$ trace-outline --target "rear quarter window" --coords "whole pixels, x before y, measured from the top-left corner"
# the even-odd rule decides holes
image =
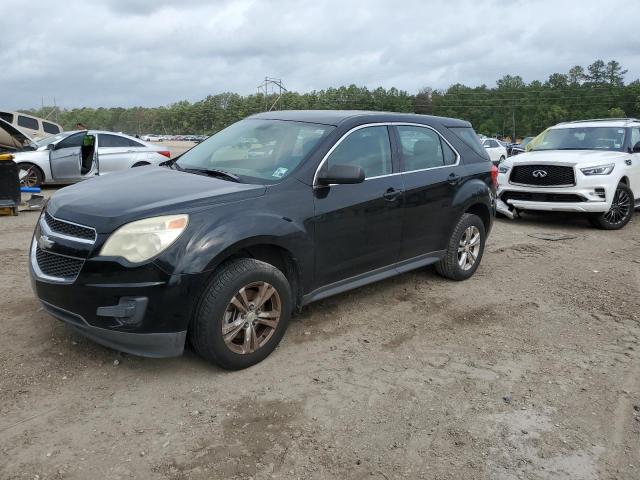
[[[457,137],[466,145],[481,157],[489,161],[491,161],[485,149],[482,145],[475,131],[470,127],[449,127],[449,130]]]
[[[42,122],[44,132],[51,134],[55,134],[60,133],[60,129],[57,125],[47,122]]]

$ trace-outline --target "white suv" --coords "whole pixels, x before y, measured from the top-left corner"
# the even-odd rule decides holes
[[[640,206],[640,119],[599,119],[562,123],[550,128],[531,142],[527,153],[509,158],[500,165],[498,179],[498,211],[512,216],[513,211],[528,210],[584,212],[594,226],[605,229],[618,229],[627,224],[633,215],[634,207]]]

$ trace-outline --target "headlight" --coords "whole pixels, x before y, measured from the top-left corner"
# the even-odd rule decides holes
[[[498,168],[499,173],[504,174],[508,173],[508,172],[510,169],[510,167],[501,164]]]
[[[154,217],[132,222],[121,227],[110,236],[102,248],[100,254],[102,256],[119,256],[133,263],[139,263],[147,260],[159,254],[171,245],[187,227],[189,215],[183,215],[173,215]]]
[[[594,167],[582,168],[581,170],[583,174],[588,176],[593,175],[606,175],[610,174],[613,170],[616,164],[608,164]]]

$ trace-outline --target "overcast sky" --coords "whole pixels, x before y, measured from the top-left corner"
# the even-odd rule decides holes
[[[546,79],[551,72],[566,72],[573,64],[587,65],[597,58],[619,60],[628,71],[627,80],[640,78],[640,0],[576,1],[551,1],[365,0],[264,1],[250,0],[104,0],[99,3],[82,1],[2,0],[2,25],[0,41],[0,107],[12,109],[39,107],[44,96],[45,104],[52,104],[54,95],[59,106],[68,108],[86,106],[157,106],[185,99],[193,101],[224,91],[252,94],[265,75],[281,77],[288,89],[300,92],[350,84],[399,88],[414,92],[425,86],[444,88],[454,83],[495,85],[495,80],[508,73],[521,75],[526,81]]]

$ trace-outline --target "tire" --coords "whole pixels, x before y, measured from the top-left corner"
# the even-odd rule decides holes
[[[20,178],[20,186],[33,187],[41,186],[44,181],[44,176],[42,171],[39,167],[34,164],[30,163],[21,163],[17,165]],[[26,172],[27,177],[25,177],[24,182],[20,172]]]
[[[136,168],[138,167],[150,165],[150,163],[143,161],[141,161],[136,163],[130,168]]]
[[[468,279],[475,273],[481,261],[485,246],[486,237],[486,233],[484,225],[481,219],[477,215],[465,213],[460,219],[453,232],[449,241],[445,255],[436,265],[437,272],[442,276],[452,280],[459,281]],[[471,265],[467,259],[471,259],[475,252],[475,259]],[[473,240],[478,234],[477,243],[470,244]],[[461,264],[464,255],[464,268]],[[466,249],[461,252],[462,247]]]
[[[611,207],[609,211],[597,214],[590,215],[588,218],[590,222],[594,227],[605,230],[615,230],[623,228],[631,219],[634,213],[634,196],[632,191],[626,184],[620,183],[617,187]]]
[[[227,262],[218,269],[203,293],[189,329],[189,340],[195,351],[203,358],[225,369],[234,370],[244,369],[258,363],[268,356],[279,344],[286,330],[292,311],[292,295],[290,285],[282,272],[268,263],[249,258],[243,258]],[[269,298],[261,304],[257,297],[262,293],[270,293]],[[274,316],[279,310],[279,318],[274,322]],[[224,326],[227,340],[223,334]]]

